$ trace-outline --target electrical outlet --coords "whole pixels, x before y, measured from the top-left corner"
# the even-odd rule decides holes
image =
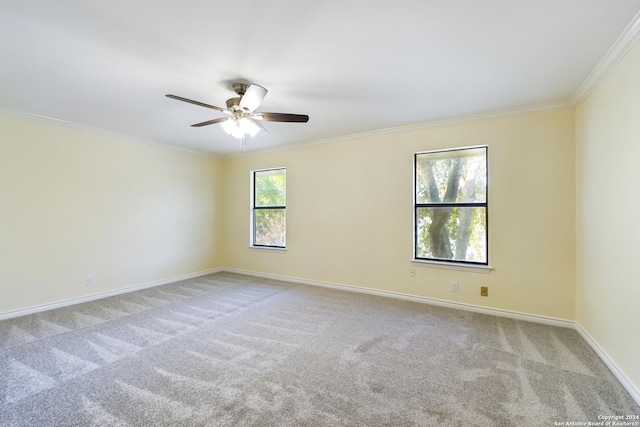
[[[452,281],[450,284],[450,288],[451,292],[458,292],[458,282],[456,281]]]
[[[410,271],[410,277],[416,277],[416,269],[414,268],[413,267]]]
[[[94,285],[94,281],[93,276],[86,276],[85,285],[88,286],[92,286]]]
[[[488,297],[488,287],[486,286],[482,286],[481,288],[480,295],[483,296]]]
[[[265,260],[265,266],[268,267],[271,265],[270,260],[271,259],[267,258]]]

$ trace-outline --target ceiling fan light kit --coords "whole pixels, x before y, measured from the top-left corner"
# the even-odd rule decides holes
[[[238,120],[236,119],[230,118],[220,123],[224,131],[228,134],[236,138],[240,139],[244,137],[248,134],[249,136],[254,137],[262,129],[259,125],[252,120],[245,117]]]
[[[226,101],[227,108],[222,108],[170,94],[165,95],[169,98],[216,110],[225,114],[230,117],[224,117],[190,125],[193,127],[201,127],[213,124],[220,123],[224,131],[229,135],[242,140],[242,147],[243,151],[246,136],[254,137],[263,129],[266,133],[266,129],[255,120],[260,120],[278,122],[291,122],[306,123],[309,119],[308,115],[281,113],[259,113],[255,112],[268,92],[265,88],[256,84],[247,85],[242,83],[234,83],[232,86],[238,96],[231,98]]]

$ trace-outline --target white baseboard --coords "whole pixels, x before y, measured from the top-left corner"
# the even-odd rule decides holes
[[[574,329],[582,336],[628,392],[635,401],[640,405],[640,391],[599,345],[580,325],[573,321],[512,311],[489,308],[468,304],[458,303],[431,298],[361,287],[298,278],[232,268],[223,268],[222,271],[295,283],[338,289],[348,291],[393,298],[423,303],[508,318]]]
[[[338,289],[348,291],[405,300],[474,312],[484,314],[510,318],[520,320],[568,328],[574,328],[574,322],[567,320],[530,314],[498,309],[488,308],[471,304],[459,303],[444,300],[401,293],[334,283],[277,275],[233,268],[223,268],[223,271],[228,272],[283,281],[302,284]]]
[[[615,363],[593,337],[590,336],[587,331],[585,331],[579,323],[575,322],[575,329],[591,347],[610,370],[612,372],[638,405],[640,405],[640,388],[633,383]]]
[[[468,304],[452,302],[433,298],[423,297],[395,292],[306,279],[232,268],[221,267],[158,280],[127,287],[27,308],[9,312],[0,313],[0,320],[8,319],[104,298],[189,279],[219,272],[227,272],[288,282],[330,288],[423,303],[484,314],[574,329],[582,336],[619,381],[635,401],[640,405],[640,390],[623,372],[600,346],[578,323],[567,320],[505,310],[489,308]]]
[[[77,304],[96,300],[153,287],[189,279],[223,271],[222,267],[176,276],[117,289],[69,299],[45,304],[8,312],[0,313],[0,320],[8,319],[36,313]]]

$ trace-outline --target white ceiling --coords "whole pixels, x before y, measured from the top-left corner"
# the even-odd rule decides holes
[[[316,1],[268,0],[221,1],[203,0],[57,0],[0,0],[0,108],[38,115],[188,149],[226,154],[239,152],[239,141],[225,134],[218,125],[192,129],[191,124],[222,116],[215,111],[169,99],[163,95],[170,93],[223,107],[226,99],[232,97],[231,82],[255,82],[270,90],[258,111],[309,114],[308,124],[262,122],[269,132],[246,142],[249,151],[498,110],[568,102],[640,10],[640,0],[330,0]]]

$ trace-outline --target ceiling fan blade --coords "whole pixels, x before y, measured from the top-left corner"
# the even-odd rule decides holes
[[[222,117],[224,118],[219,118],[191,125],[193,127],[200,127],[209,125],[223,122],[224,121],[231,120],[227,117]]]
[[[167,94],[166,97],[177,100],[208,108],[225,113],[226,114],[232,114],[229,110],[207,104],[197,101],[192,100],[178,96],[170,94]]]
[[[251,84],[247,89],[245,93],[242,97],[239,106],[242,108],[252,112],[258,107],[266,95],[268,91],[263,87],[256,84]]]
[[[308,115],[295,114],[281,113],[268,113],[257,113],[253,115],[253,118],[260,120],[279,122],[297,122],[306,123],[309,119]]]

